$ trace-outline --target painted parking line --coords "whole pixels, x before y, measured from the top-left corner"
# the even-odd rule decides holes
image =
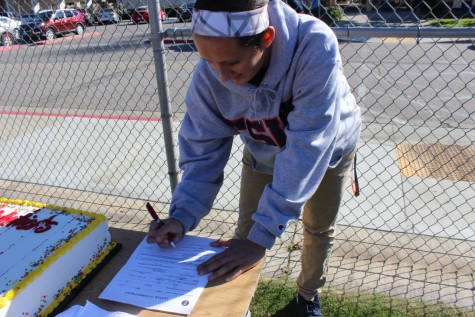
[[[47,40],[35,42],[34,45],[46,45],[63,42],[68,41],[72,41],[70,40],[81,38],[95,36],[102,35],[102,32],[93,32],[91,33],[85,33],[81,35],[76,35],[58,38],[57,38],[53,40]]]

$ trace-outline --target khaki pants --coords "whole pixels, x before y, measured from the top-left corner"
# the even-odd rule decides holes
[[[352,151],[343,157],[338,166],[332,169],[328,169],[320,185],[314,195],[305,203],[302,219],[304,230],[303,235],[304,239],[301,260],[301,272],[297,280],[299,292],[306,300],[311,300],[325,284],[328,264],[334,242],[335,223],[345,188],[345,184],[353,161],[354,151]],[[272,175],[255,172],[252,169],[251,157],[249,151],[245,147],[243,158],[243,164],[241,180],[239,215],[235,236],[242,239],[246,238],[253,224],[252,215],[256,210],[265,185],[272,182]]]

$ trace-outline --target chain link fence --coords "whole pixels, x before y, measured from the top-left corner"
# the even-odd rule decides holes
[[[357,168],[362,195],[354,197],[349,188],[340,212],[336,242],[328,273],[327,290],[337,292],[341,297],[357,300],[389,295],[388,303],[392,308],[408,312],[418,311],[417,316],[475,316],[475,146],[475,43],[474,2],[461,0],[445,1],[382,0],[344,1],[321,0],[317,8],[308,1],[303,2],[313,13],[330,24],[338,37],[346,75],[361,108],[364,124],[358,152]],[[142,2],[47,3],[26,4],[0,0],[1,11],[23,14],[46,9],[82,9],[89,17],[82,35],[76,27],[70,27],[71,34],[56,33],[53,39],[21,37],[23,33],[7,32],[13,39],[0,47],[1,84],[0,107],[0,138],[1,143],[0,196],[48,203],[107,214],[111,227],[145,232],[150,221],[144,204],[150,200],[165,217],[176,175],[176,137],[185,110],[184,97],[199,56],[192,42],[186,10],[180,11],[178,2],[161,2],[165,15],[161,24],[163,34],[154,29],[154,22],[134,21],[134,13],[144,17]],[[225,172],[226,179],[211,212],[193,233],[213,237],[229,237],[237,218],[242,143],[237,138]],[[296,220],[268,255],[262,276],[274,279],[289,278],[289,283],[298,275],[302,224]],[[100,15],[108,7],[120,17],[117,21]],[[444,27],[448,19],[465,27]]]

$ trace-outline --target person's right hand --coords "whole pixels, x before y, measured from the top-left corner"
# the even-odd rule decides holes
[[[155,220],[150,223],[147,239],[147,243],[157,243],[158,246],[162,248],[167,248],[171,247],[170,242],[176,243],[182,239],[184,235],[184,228],[182,224],[178,220],[171,218],[165,220],[161,220],[162,225],[157,224]]]

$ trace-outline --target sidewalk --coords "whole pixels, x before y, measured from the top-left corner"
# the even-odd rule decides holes
[[[353,6],[348,6],[344,7],[344,16],[342,20],[337,22],[335,28],[357,28],[361,27],[372,28],[411,28],[418,27],[422,28],[431,26],[426,22],[428,21],[422,19],[421,16],[414,12],[407,10],[387,11],[376,11],[366,12],[365,6]],[[339,41],[362,42],[381,42],[383,38],[350,37],[352,38],[338,36]],[[417,43],[419,39],[412,37],[406,37],[402,38],[384,38],[384,42],[387,43],[393,41],[398,43],[413,44]]]
[[[355,26],[371,26],[375,27],[382,26],[388,26],[392,27],[401,26],[412,26],[424,24],[427,14],[413,10],[407,7],[398,6],[390,7],[380,7],[376,9],[374,8],[368,12],[365,5],[353,3],[340,6],[344,11],[344,17],[342,22],[346,21]]]
[[[382,293],[391,296],[435,302],[475,310],[475,288],[474,275],[475,241],[469,241],[473,228],[466,228],[466,223],[474,223],[473,218],[449,218],[444,213],[451,209],[451,198],[459,191],[458,186],[474,188],[469,182],[403,176],[399,166],[394,142],[361,141],[359,171],[371,171],[360,176],[361,196],[356,198],[347,193],[339,216],[335,250],[330,262],[327,286],[354,292]],[[169,201],[170,197],[164,151],[160,151],[156,157],[131,162],[118,153],[128,153],[128,157],[141,158],[133,144],[146,144],[147,140],[159,139],[162,134],[162,127],[158,122],[118,120],[112,126],[109,121],[95,118],[49,118],[47,125],[41,125],[41,117],[31,117],[29,125],[37,128],[33,131],[20,131],[3,143],[6,149],[15,148],[16,144],[27,144],[33,140],[48,140],[55,154],[44,158],[41,143],[30,150],[41,154],[34,157],[14,154],[3,162],[5,174],[0,178],[12,180],[2,185],[5,195],[12,198],[20,191],[23,199],[38,201],[43,199],[23,193],[40,193],[48,197],[58,197],[58,201],[48,201],[48,203],[107,213],[112,227],[145,231],[150,220],[143,207],[144,202],[158,195],[162,201]],[[227,178],[215,206],[226,206],[212,211],[192,233],[216,238],[232,236],[237,217],[237,199],[239,191],[233,179],[233,170],[239,171],[240,159],[239,155],[232,158],[226,169]],[[300,271],[299,262],[303,228],[300,222],[294,222],[269,253],[262,275],[271,278],[283,276],[297,277]],[[108,150],[103,162],[91,161],[64,171],[69,156],[94,151],[93,145],[101,142]],[[475,194],[466,191],[468,202],[457,207],[458,214],[472,216],[474,210],[469,210],[475,201]],[[444,188],[444,193],[439,195],[441,207],[435,209],[430,203],[433,194],[429,189],[435,186]],[[149,171],[154,171],[153,179],[161,181],[145,188],[129,184],[140,184]],[[29,174],[29,166],[41,166],[49,173],[34,175]],[[122,141],[103,140],[99,131],[106,131]],[[64,131],[79,129],[84,133],[68,135]],[[166,215],[168,205],[158,206],[157,210]],[[49,139],[53,135],[67,135],[67,138]],[[13,117],[12,126],[22,117]],[[16,171],[14,178],[6,171]],[[88,126],[94,126],[95,130],[84,129]],[[142,131],[138,135],[127,131]],[[447,131],[432,131],[443,135]],[[237,138],[235,147],[240,145]],[[368,138],[363,132],[362,138]],[[368,127],[365,131],[375,129]]]
[[[346,27],[348,25],[355,27],[410,27],[419,26],[423,27],[428,25],[426,21],[422,19],[421,15],[408,10],[385,11],[376,11],[366,12],[365,8],[360,6],[353,6],[344,8],[344,16],[343,20],[338,22],[338,26],[342,26]]]

